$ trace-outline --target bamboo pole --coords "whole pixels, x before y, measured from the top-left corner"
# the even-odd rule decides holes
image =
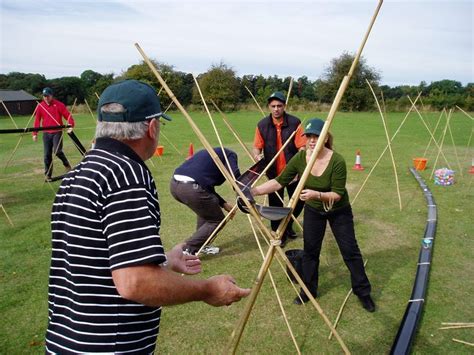
[[[100,100],[100,97],[97,92],[94,92],[94,93],[98,100]]]
[[[474,324],[468,324],[464,325],[457,325],[447,326],[439,328],[438,328],[439,330],[456,329],[470,328],[474,328]]]
[[[8,221],[13,228],[14,226],[14,225],[12,221],[6,211],[4,207],[3,208],[3,204],[0,204],[0,206],[4,213]]]
[[[431,132],[433,132],[433,136],[435,135],[442,117],[444,113],[445,114],[446,114],[446,110],[447,109],[443,108],[435,126],[434,130]],[[426,148],[423,154],[423,158],[424,156],[425,158],[428,151],[430,146],[433,139],[430,136],[430,139]]]
[[[376,95],[369,81],[366,79],[367,85],[368,83],[369,88],[373,95],[381,117],[384,128],[385,135],[387,140],[387,145],[388,145],[394,172],[395,179],[399,204],[399,208],[401,212],[402,210],[402,203],[399,185],[397,170],[393,153],[391,146],[391,139],[390,139],[386,123],[386,120],[383,113]]]
[[[260,105],[253,94],[252,93],[246,85],[245,87],[246,89],[249,93],[253,99],[258,108],[263,116],[267,116],[266,115],[262,109]]]
[[[16,129],[17,128],[18,130],[18,127],[16,123],[10,113],[8,109],[3,100],[0,100],[0,101],[8,115],[13,123]]]
[[[84,101],[89,111],[95,125],[97,124],[97,120],[92,111],[91,108],[86,99],[84,99]]]
[[[415,110],[431,137],[437,147],[439,151],[440,149],[439,145],[425,121],[423,117],[415,105]],[[446,163],[448,167],[449,168],[451,169],[448,161],[443,152],[441,150],[441,154],[445,160]],[[408,97],[409,101],[413,104],[413,102],[409,96]]]
[[[290,277],[285,268],[285,266],[282,261],[278,254],[275,255],[277,255],[276,259],[280,266],[287,279],[290,283],[290,284],[299,298],[301,299],[301,297],[298,290],[297,290]],[[270,241],[266,239],[264,234],[258,226],[257,227],[262,238],[266,242],[267,246],[270,246]],[[306,304],[302,302],[303,308],[305,305]]]
[[[243,141],[236,131],[232,126],[228,120],[225,114],[219,108],[213,100],[211,99],[210,101],[218,112],[220,113],[224,123],[225,123],[227,127],[231,132],[237,140],[246,153],[250,158],[254,163],[256,161],[255,160],[250,151],[244,143]]]
[[[440,324],[445,325],[473,325],[474,323],[472,322],[443,322]]]
[[[452,341],[464,344],[470,346],[474,346],[474,343],[470,343],[465,341],[454,338],[452,338]]]
[[[219,134],[216,126],[208,107],[203,95],[199,84],[196,77],[195,78],[194,74],[192,75],[194,80],[200,96],[205,108],[217,138],[224,158],[229,172],[233,179],[235,181],[235,177],[226,153],[220,136]]]
[[[457,151],[456,145],[453,136],[452,131],[450,127],[451,125],[449,124],[447,125],[449,133],[451,138],[451,142],[452,142],[455,154],[455,155],[459,169],[459,171],[461,175],[461,177],[464,177],[463,170],[461,166],[461,165]]]
[[[273,278],[271,271],[269,269],[268,274],[275,293],[276,298],[286,325],[288,329],[291,338],[298,354],[302,355],[294,335],[284,308],[276,286],[276,284]],[[262,258],[262,259],[266,258],[262,248],[249,214],[247,216],[249,222],[256,241]]]
[[[293,77],[291,77],[288,91],[286,99],[285,104],[287,107],[288,109],[288,106],[289,100],[293,85]]]
[[[438,161],[440,154],[441,154],[445,139],[447,131],[447,128],[449,125],[450,118],[452,113],[452,109],[451,108],[447,116],[446,124],[444,129],[443,134],[440,145],[438,148],[438,153],[436,157],[435,162],[433,165],[433,167],[430,175],[430,179],[432,178],[436,169],[436,165]],[[451,168],[448,164],[448,168],[451,169]]]
[[[335,328],[336,328],[342,314],[344,307],[353,291],[352,287],[348,292],[339,310],[336,318],[333,325],[334,327]],[[328,340],[331,340],[332,336],[332,332],[331,332],[328,337]],[[366,261],[364,263],[364,268],[366,267],[368,260],[367,258]]]
[[[234,330],[231,336],[228,348],[230,352],[235,353],[250,312],[252,309],[274,255],[275,250],[281,254],[288,267],[293,274],[300,285],[307,293],[315,306],[322,315],[323,319],[327,325],[335,334],[338,341],[345,353],[349,352],[342,339],[331,324],[320,308],[287,258],[280,247],[281,241],[278,237],[282,234],[274,236],[263,223],[254,207],[245,196],[232,178],[199,128],[163,80],[156,68],[143,51],[137,42],[135,46],[142,56],[152,72],[163,86],[169,96],[188,121],[191,127],[213,159],[216,165],[227,180],[241,198],[249,210],[249,212],[255,219],[266,235],[272,242],[257,276],[245,307],[244,312],[238,323],[238,331]]]
[[[466,161],[469,153],[470,152],[469,149],[474,131],[474,129],[471,128],[471,132],[467,143],[466,146],[467,147],[465,155],[463,161]]]
[[[354,205],[359,195],[365,186],[372,173],[378,165],[385,153],[388,149],[388,144],[384,149],[375,163],[366,177],[351,203]],[[408,117],[421,94],[421,92],[420,92],[412,105],[402,121],[398,128],[392,136],[391,141],[392,142],[401,129]]]
[[[471,116],[465,111],[460,107],[456,105],[456,107],[468,117],[472,120],[474,120],[474,117]]]
[[[180,156],[183,156],[183,153],[179,151],[177,147],[172,143],[162,131],[161,129],[160,132],[160,138],[162,135],[164,139],[165,137],[165,139],[174,149]]]
[[[215,235],[221,230],[223,226],[225,226],[228,221],[228,220],[232,219],[232,215],[236,210],[238,206],[234,205],[232,209],[227,214],[207,239],[196,253],[197,254],[194,255],[199,256],[202,251],[207,245],[211,243]]]

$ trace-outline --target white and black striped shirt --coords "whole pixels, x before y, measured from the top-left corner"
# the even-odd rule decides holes
[[[53,353],[125,353],[129,352],[153,353],[160,322],[161,308],[148,307],[122,298],[118,293],[112,278],[112,270],[138,265],[164,263],[166,259],[159,234],[160,222],[160,211],[155,183],[145,164],[131,148],[121,142],[107,138],[97,139],[95,148],[89,152],[81,163],[64,178],[54,201],[51,218],[52,238],[52,257],[49,282],[49,321],[46,336],[46,351]]]

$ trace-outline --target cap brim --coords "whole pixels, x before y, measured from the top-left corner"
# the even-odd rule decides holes
[[[159,117],[161,117],[169,121],[172,121],[172,118],[166,114],[165,113],[161,113]]]
[[[150,120],[154,118],[158,119],[159,118],[161,117],[169,121],[172,121],[172,118],[164,113],[162,112],[160,112],[146,117],[146,120]]]

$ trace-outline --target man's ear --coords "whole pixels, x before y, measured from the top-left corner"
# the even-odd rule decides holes
[[[148,132],[147,132],[150,138],[155,139],[156,139],[159,132],[159,121],[155,118],[151,120],[148,126]]]

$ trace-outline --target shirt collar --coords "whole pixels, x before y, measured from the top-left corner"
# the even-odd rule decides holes
[[[124,143],[118,140],[112,138],[106,137],[98,138],[97,137],[94,149],[101,149],[105,150],[119,153],[141,164],[146,167],[144,161],[137,155],[133,149]]]
[[[277,127],[285,126],[286,128],[287,124],[286,115],[287,115],[285,111],[281,120],[282,121],[276,121],[278,120],[274,119],[272,115],[270,113],[270,117],[273,124],[274,125]]]

